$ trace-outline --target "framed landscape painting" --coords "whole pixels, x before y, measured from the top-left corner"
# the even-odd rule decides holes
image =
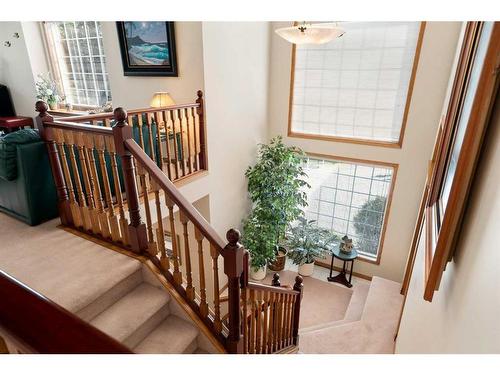
[[[117,27],[123,66],[125,76],[166,76],[177,77],[178,75],[174,27],[174,22],[159,21],[149,22],[128,21],[124,22],[117,22]]]

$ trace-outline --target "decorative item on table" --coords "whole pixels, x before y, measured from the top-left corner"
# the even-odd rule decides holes
[[[117,26],[123,66],[125,76],[169,76],[178,77],[174,26],[174,22],[146,22],[128,21],[126,22],[117,22]]]
[[[347,254],[351,253],[351,252],[353,248],[353,240],[346,235],[344,236],[343,236],[339,246],[340,251]]]
[[[286,237],[286,243],[289,249],[288,256],[292,259],[293,263],[299,266],[298,273],[303,276],[312,276],[314,269],[314,263],[317,258],[325,258],[327,253],[334,244],[339,240],[337,235],[327,229],[317,226],[315,220],[308,220],[303,217],[298,217],[298,225],[292,227]]]
[[[53,110],[57,109],[57,104],[60,99],[58,92],[57,86],[56,82],[52,79],[50,73],[45,76],[39,73],[38,78],[39,78],[36,83],[37,99],[45,101],[49,106],[50,109]]]
[[[89,114],[108,113],[113,111],[113,109],[112,102],[109,101],[104,104],[104,105],[88,111]]]
[[[250,251],[251,270],[257,271],[253,275],[257,277],[265,277],[265,269],[268,264],[272,270],[277,271],[284,269],[285,263],[286,250],[283,246],[287,229],[303,213],[303,209],[307,204],[307,197],[304,188],[310,187],[304,179],[306,175],[302,167],[303,151],[298,148],[286,146],[282,141],[282,137],[275,137],[267,144],[259,144],[258,158],[256,164],[248,168],[244,175],[248,178],[248,191],[252,204],[251,212],[243,222],[243,245]]]
[[[153,96],[153,97],[150,103],[150,107],[155,108],[159,108],[168,106],[175,105],[175,101],[172,98],[168,92],[156,92]]]

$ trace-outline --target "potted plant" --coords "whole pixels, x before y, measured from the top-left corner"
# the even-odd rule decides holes
[[[304,188],[309,186],[304,179],[306,175],[302,167],[302,160],[304,153],[299,148],[287,146],[282,142],[282,138],[279,136],[272,139],[269,144],[259,144],[258,157],[256,164],[248,168],[245,175],[248,179],[248,192],[253,204],[251,212],[243,224],[243,244],[249,251],[252,259],[251,264],[252,268],[264,268],[267,262],[272,270],[278,271],[284,268],[287,250],[283,245],[285,235],[289,225],[303,213],[303,207],[307,206],[306,194]]]
[[[289,250],[288,256],[292,259],[293,263],[299,266],[298,269],[299,274],[303,276],[312,276],[314,269],[314,262],[316,258],[324,258],[328,250],[339,242],[339,237],[331,231],[317,226],[314,220],[308,220],[303,217],[299,217],[297,226],[292,227],[287,235],[287,243]]]
[[[46,77],[40,74],[38,75],[39,79],[36,83],[37,99],[44,100],[48,104],[50,109],[53,110],[57,109],[57,105],[59,98],[57,89],[57,85],[54,80],[52,80],[50,76]]]

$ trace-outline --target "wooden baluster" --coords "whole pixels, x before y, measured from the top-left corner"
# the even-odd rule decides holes
[[[143,198],[144,205],[146,217],[146,224],[148,239],[148,253],[154,257],[158,252],[158,250],[153,230],[153,226],[152,222],[150,205],[148,191],[148,181],[147,174],[144,168],[138,164],[137,169],[140,181],[140,185],[142,186]]]
[[[88,207],[89,212],[91,221],[91,231],[95,234],[101,233],[98,215],[95,202],[94,203],[93,188],[91,182],[91,174],[89,170],[89,164],[87,158],[87,154],[85,148],[85,138],[83,132],[78,132],[76,135],[76,139],[78,148],[78,152],[82,173],[84,184]]]
[[[290,317],[288,325],[288,330],[289,334],[288,339],[288,345],[293,345],[293,329],[294,313],[294,309],[297,296],[295,295],[294,294],[292,300],[291,298],[290,309]]]
[[[121,240],[120,230],[118,222],[118,218],[116,217],[112,200],[111,190],[105,157],[105,141],[104,136],[96,135],[95,140],[96,147],[98,154],[98,159],[100,167],[104,188],[104,192],[105,200],[107,208],[107,219],[109,224],[110,230],[110,234],[112,241],[117,242]]]
[[[156,125],[156,135],[155,135],[157,142],[158,152],[158,156],[159,160],[157,160],[157,164],[162,171],[164,171],[163,153],[162,144],[161,124],[163,121],[165,130],[166,131],[166,122],[164,122],[161,118],[161,112],[154,112],[154,118]],[[167,174],[170,180],[170,171],[167,167]],[[167,136],[167,144],[168,142],[168,133],[166,132]]]
[[[200,89],[197,93],[198,99],[195,101],[200,105],[197,109],[197,113],[199,118],[199,133],[200,153],[199,158],[200,156],[200,169],[206,170],[207,168],[206,152],[205,137],[205,131],[204,110],[204,106],[203,93]]]
[[[256,296],[256,308],[257,306],[256,314],[256,353],[259,354],[261,353],[262,345],[261,347],[262,331],[262,303],[263,305],[262,296],[262,291],[257,291]]]
[[[251,309],[250,314],[250,338],[249,353],[251,354],[255,354],[255,330],[256,332],[255,325],[255,291],[252,289],[250,289],[250,305]]]
[[[242,288],[242,296],[243,312],[242,316],[243,330],[243,353],[247,354],[248,352],[249,354],[249,342],[248,321],[248,289],[245,287],[246,288]]]
[[[106,137],[105,140],[107,149],[110,155],[111,167],[114,185],[115,195],[116,200],[119,212],[119,224],[121,235],[121,242],[125,245],[129,245],[128,230],[128,222],[124,210],[123,199],[116,157],[116,150],[114,142],[114,139],[110,137]]]
[[[61,129],[54,129],[53,134],[59,151],[59,155],[64,177],[66,182],[67,190],[69,201],[70,209],[73,225],[77,228],[83,227],[83,220],[80,213],[79,207],[76,201],[74,191],[73,185],[72,178],[69,168],[65,148],[63,132]]]
[[[169,212],[168,215],[169,215],[170,229],[172,241],[172,254],[174,269],[173,276],[174,280],[178,285],[182,285],[182,275],[179,269],[179,253],[177,241],[177,237],[175,228],[174,213],[173,209],[174,205],[173,201],[172,201],[165,192],[165,199],[167,207]]]
[[[222,326],[220,316],[220,304],[219,283],[219,275],[218,262],[219,252],[214,244],[210,244],[210,251],[212,260],[213,274],[214,301],[214,326],[217,332],[221,332]]]
[[[104,209],[104,202],[102,198],[102,192],[100,184],[99,176],[97,172],[97,166],[94,154],[94,140],[92,134],[84,134],[85,146],[86,151],[89,164],[90,174],[90,181],[93,188],[93,194],[98,214],[99,223],[101,232],[99,233],[105,238],[111,238],[111,233],[108,220],[108,216]]]
[[[91,120],[90,123],[91,121],[91,125],[96,126],[98,125],[97,120]]]
[[[271,294],[270,292],[269,303],[269,314],[268,343],[268,353],[273,353],[274,351],[275,337],[274,332],[275,320],[275,295],[276,295],[273,291]]]
[[[282,331],[283,323],[283,307],[284,295],[280,293],[279,296],[278,304],[278,308],[277,333],[277,350],[279,350],[282,348],[283,330]]]
[[[193,145],[194,155],[193,160],[194,170],[197,171],[200,169],[199,166],[199,140],[198,142],[199,136],[198,138],[197,124],[195,112],[195,108],[191,107],[190,109],[192,121],[193,129]]]
[[[186,290],[186,294],[189,300],[193,301],[195,297],[195,290],[192,283],[192,275],[190,254],[188,224],[189,221],[183,210],[179,209],[180,220],[183,226],[184,246],[184,251],[186,266],[185,271],[186,269],[186,279],[187,285]]]
[[[288,329],[290,317],[290,304],[291,296],[292,295],[289,294],[285,295],[285,311],[284,328],[283,326],[284,334],[283,345],[285,348],[288,344],[288,341],[289,333]]]
[[[186,162],[187,160],[186,155],[184,135],[185,135],[184,126],[185,121],[184,120],[181,109],[177,109],[176,111],[179,125],[180,143],[180,147],[182,155],[181,156],[182,158],[181,163],[182,175],[186,177]]]
[[[168,271],[170,267],[169,261],[166,253],[165,238],[165,234],[163,224],[163,220],[161,207],[160,194],[160,186],[153,180],[151,180],[152,189],[154,192],[157,217],[157,225],[158,225],[156,237],[158,246],[160,253],[160,262],[162,267],[164,271]]]
[[[103,123],[105,127],[111,127],[110,119],[109,118],[105,118],[104,120],[103,118]]]
[[[198,264],[199,268],[200,288],[200,312],[205,318],[208,314],[208,306],[206,296],[205,272],[204,264],[203,247],[203,240],[204,236],[195,226],[195,237],[198,243]]]
[[[92,224],[90,212],[88,206],[87,208],[86,199],[83,191],[82,184],[77,161],[74,148],[76,144],[76,140],[75,133],[69,130],[64,132],[64,136],[65,142],[68,147],[71,165],[75,182],[76,187],[76,191],[78,198],[83,227],[85,230],[90,231],[92,230]],[[81,163],[85,163],[82,160]]]
[[[246,288],[248,285],[240,285],[244,271],[244,259],[247,252],[239,242],[240,236],[240,232],[234,229],[230,229],[226,234],[226,238],[228,243],[221,252],[224,259],[224,272],[228,278],[228,306],[229,322],[228,326],[229,332],[227,339],[227,348],[229,353],[243,353],[243,343],[241,331],[240,288]]]
[[[140,209],[139,198],[136,181],[136,176],[134,164],[134,160],[131,154],[125,147],[124,142],[129,139],[133,139],[132,132],[132,128],[126,124],[127,113],[123,108],[119,107],[114,110],[114,119],[116,123],[113,127],[113,134],[115,142],[116,153],[121,156],[122,164],[122,169],[125,182],[125,186],[130,222],[128,229],[130,246],[133,251],[140,253],[148,248],[146,227],[142,222],[140,214]]]
[[[47,113],[49,106],[43,101],[36,101],[35,109],[39,114],[36,119],[37,126],[41,131],[42,138],[46,143],[50,165],[56,189],[58,201],[58,210],[62,225],[72,225],[71,212],[67,190],[60,161],[56,144],[53,138],[53,129],[44,125],[45,122],[53,122],[53,117]]]
[[[178,151],[177,137],[176,126],[174,117],[172,109],[169,113],[172,125],[173,137],[173,143],[174,147],[173,154],[174,165],[175,175],[175,179],[179,179],[179,170]]]
[[[192,151],[191,142],[192,141],[191,136],[191,124],[189,120],[188,112],[188,108],[184,108],[184,120],[186,124],[186,128],[187,148],[187,154],[186,161],[188,169],[189,174],[193,173]]]
[[[168,119],[169,117],[166,111],[161,113],[163,117],[164,128],[165,136],[165,143],[166,153],[167,165],[166,163],[167,175],[171,181],[172,179],[171,156],[170,147],[169,134],[170,128],[168,125]],[[158,139],[161,139],[161,134],[158,129]],[[162,155],[162,159],[163,161],[163,157]]]
[[[269,292],[265,290],[263,298],[263,303],[262,307],[264,316],[263,327],[263,333],[262,338],[263,336],[262,349],[262,353],[267,353],[267,349],[268,345],[267,342],[269,333],[268,328],[269,320],[268,315],[269,317]]]
[[[298,346],[299,340],[299,334],[298,336],[300,317],[300,307],[303,294],[303,278],[300,276],[296,276],[295,283],[293,289],[301,293],[297,297],[294,308],[294,321],[292,334],[293,338],[293,345]]]
[[[156,163],[156,154],[154,146],[152,131],[152,119],[150,114],[146,112],[146,123],[148,134],[148,142],[151,155],[150,156],[152,160]]]

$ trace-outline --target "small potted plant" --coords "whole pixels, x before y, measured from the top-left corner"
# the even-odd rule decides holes
[[[303,217],[299,217],[297,226],[292,227],[287,235],[286,243],[287,243],[289,250],[288,256],[292,259],[293,263],[299,266],[298,269],[299,274],[303,276],[312,276],[314,269],[314,262],[316,258],[325,258],[327,251],[339,241],[339,237],[331,231],[317,226],[314,220],[308,220]]]
[[[40,74],[38,75],[39,79],[36,83],[37,99],[45,101],[48,104],[50,109],[53,110],[57,109],[57,104],[59,100],[58,90],[57,89],[57,85],[53,79],[49,76],[46,77]]]
[[[249,196],[253,203],[250,215],[244,222],[243,229],[243,244],[248,249],[253,260],[252,266],[262,267],[263,258],[261,258],[261,254],[266,257],[269,268],[276,272],[284,269],[287,251],[283,245],[286,232],[290,224],[303,214],[303,209],[307,204],[306,195],[304,188],[309,186],[305,180],[306,175],[302,167],[302,158],[304,154],[299,148],[287,146],[282,142],[282,138],[279,136],[272,139],[269,144],[259,144],[258,159],[255,165],[248,168],[245,175],[248,179],[248,188]]]

